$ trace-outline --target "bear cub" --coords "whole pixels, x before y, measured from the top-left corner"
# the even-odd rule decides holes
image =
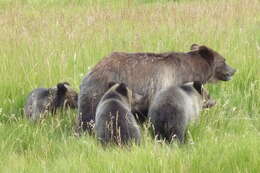
[[[161,140],[165,140],[170,143],[177,138],[180,143],[184,143],[185,136],[186,130],[188,123],[193,120],[198,119],[201,108],[206,108],[214,106],[216,104],[211,100],[210,100],[209,96],[202,87],[202,83],[198,82],[191,82],[178,86],[172,86],[165,89],[157,93],[149,109],[148,115],[151,123],[153,127],[153,133],[157,139]],[[206,96],[202,95],[206,94]]]
[[[69,83],[65,82],[61,83],[58,83],[56,87],[50,88],[39,88],[35,89],[31,92],[27,98],[27,101],[24,108],[25,114],[29,119],[34,121],[39,119],[47,113],[52,113],[54,114],[58,108],[69,108],[73,109],[77,108],[78,96],[77,92],[70,88]]]
[[[102,144],[108,144],[108,143],[120,145],[128,144],[130,142],[134,142],[138,145],[140,143],[141,133],[134,116],[131,111],[131,108],[134,103],[135,97],[131,90],[123,83],[117,83],[111,82],[108,84],[109,89],[107,91],[103,96],[100,101],[97,107],[96,113],[95,130],[96,137],[100,140]]]

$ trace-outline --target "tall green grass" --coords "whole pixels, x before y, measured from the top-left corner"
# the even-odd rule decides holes
[[[0,139],[0,172],[130,172],[260,172],[260,93],[260,2],[256,0],[246,0],[210,1],[200,0],[170,1],[166,0],[154,1],[141,0],[129,1],[82,1],[30,0],[26,1],[18,0],[0,0]],[[229,64],[238,70],[232,81],[207,85],[212,96],[219,103],[213,108],[202,112],[200,121],[191,125],[189,129],[187,144],[181,146],[160,144],[152,140],[146,128],[143,129],[143,137],[141,146],[134,146],[130,148],[119,148],[115,147],[104,149],[93,137],[85,136],[79,138],[74,136],[73,129],[74,122],[77,112],[71,111],[54,116],[35,124],[27,121],[23,116],[23,108],[28,92],[37,87],[50,87],[61,81],[68,81],[78,92],[81,80],[90,69],[103,57],[114,51],[127,51],[131,52],[144,51],[156,52],[171,51],[188,51],[192,43],[204,44],[216,50],[224,56]]]

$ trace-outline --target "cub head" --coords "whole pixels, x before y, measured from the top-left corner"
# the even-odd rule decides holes
[[[119,99],[131,105],[132,99],[132,91],[127,87],[125,83],[119,83],[113,82],[109,82],[108,84],[108,88],[109,88],[107,92],[106,91],[105,95],[107,98],[114,97]]]
[[[191,47],[192,52],[193,51],[197,51],[199,55],[205,59],[213,68],[213,74],[211,78],[210,77],[209,82],[226,81],[232,80],[231,79],[234,74],[235,74],[236,70],[227,64],[226,63],[225,58],[215,51],[207,47],[202,45],[202,46],[195,44],[194,43]]]
[[[67,82],[62,82],[64,83],[58,83],[57,86],[57,97],[56,102],[60,102],[64,107],[77,108],[78,97],[78,93],[69,86],[71,85]]]
[[[204,108],[208,108],[213,107],[216,103],[216,101],[212,99],[211,98],[208,92],[204,87],[203,89],[203,84],[200,82],[195,81],[194,83],[193,81],[193,86],[195,89],[200,95],[203,101],[202,103],[202,107]]]
[[[125,85],[127,84],[121,83],[110,82],[108,85],[108,89],[109,88],[105,95],[108,95],[105,97],[114,97],[115,95],[119,95],[121,99],[130,105],[130,107],[136,107],[137,103],[139,106],[140,101],[143,100],[143,97],[140,95],[134,92]]]

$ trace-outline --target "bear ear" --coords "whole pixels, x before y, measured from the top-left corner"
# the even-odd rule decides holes
[[[199,46],[199,48],[198,53],[207,61],[209,65],[212,65],[214,61],[214,56],[213,51],[208,48],[209,47],[203,46]]]
[[[128,96],[128,94],[127,87],[125,83],[121,83],[117,86],[116,90],[117,92],[124,96]]]
[[[65,94],[67,90],[66,84],[62,83],[58,83],[57,86],[57,93],[60,94]]]
[[[182,84],[185,86],[191,86],[191,88],[194,84],[194,82],[186,82]]]
[[[194,51],[192,50],[198,50],[200,46],[197,44],[192,44],[190,50]]]
[[[198,93],[202,95],[203,86],[202,82],[198,81],[194,81],[193,83],[193,87],[197,90]]]
[[[63,82],[64,85],[70,86],[70,83],[68,82]]]
[[[109,89],[117,83],[113,81],[112,81],[108,83],[108,89]]]

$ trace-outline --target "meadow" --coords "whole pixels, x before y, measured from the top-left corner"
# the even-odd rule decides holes
[[[186,172],[260,172],[260,12],[260,0],[180,0],[176,1],[164,0],[91,0],[87,1],[79,0],[0,0],[0,172],[26,172],[95,172],[99,173],[108,172],[114,173],[123,172],[143,173]],[[110,147],[105,149],[91,136],[83,136],[79,138],[74,135],[73,128],[77,112],[72,110],[65,113],[59,113],[38,123],[31,123],[23,116],[23,108],[28,92],[37,87],[51,87],[62,81],[67,81],[78,91],[82,79],[93,66],[105,56],[114,51],[144,52],[188,51],[193,43],[203,44],[214,49],[223,55],[231,66],[238,70],[232,81],[206,85],[212,96],[218,102],[216,106],[202,112],[200,120],[189,127],[187,143],[183,145],[158,143],[151,138],[147,129],[143,128],[142,145],[129,148]]]

